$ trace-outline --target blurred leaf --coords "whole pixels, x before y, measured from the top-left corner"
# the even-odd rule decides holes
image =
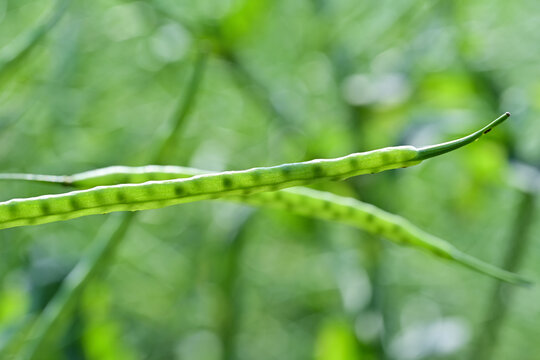
[[[365,359],[360,352],[354,332],[345,321],[338,319],[327,319],[320,325],[315,345],[315,360],[340,360],[361,359]]]

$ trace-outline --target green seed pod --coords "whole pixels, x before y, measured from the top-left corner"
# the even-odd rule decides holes
[[[303,163],[282,165],[270,168],[258,168],[241,172],[230,172],[214,174],[197,169],[173,166],[155,166],[133,167],[115,166],[67,176],[36,175],[30,174],[2,174],[0,179],[21,180],[60,184],[83,189],[97,187],[92,190],[74,192],[58,196],[50,202],[51,196],[36,198],[31,202],[23,200],[11,210],[15,214],[20,211],[26,215],[25,221],[35,218],[47,222],[94,213],[95,209],[106,212],[134,209],[142,198],[145,206],[165,207],[171,199],[171,192],[179,198],[199,196],[203,198],[216,197],[257,206],[282,209],[298,214],[349,224],[376,235],[380,235],[398,244],[411,246],[428,252],[442,258],[453,261],[485,274],[513,283],[527,283],[523,278],[485,263],[460,251],[445,241],[424,232],[401,217],[387,213],[373,206],[359,201],[305,188],[288,189],[279,191],[252,193],[252,187],[257,187],[263,181],[274,181],[273,188],[277,184],[314,175],[309,179],[345,177],[357,175],[359,171],[379,169],[389,166],[418,163],[418,156],[435,156],[451,150],[458,144],[469,143],[489,130],[490,126],[460,140],[418,150],[410,146],[383,149],[366,153],[349,155],[343,158],[327,160],[315,160]],[[171,179],[175,185],[171,188],[168,183],[158,182]],[[360,156],[365,167],[359,167],[357,161]],[[213,188],[220,189],[220,196],[211,192]],[[236,195],[238,186],[243,189]],[[189,182],[194,179],[204,179]]]

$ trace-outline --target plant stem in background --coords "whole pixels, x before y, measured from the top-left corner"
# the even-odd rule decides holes
[[[103,234],[99,235],[92,245],[64,280],[58,290],[37,318],[28,337],[20,358],[26,360],[40,359],[44,345],[54,336],[58,336],[59,328],[72,309],[79,296],[94,276],[106,266],[107,261],[112,258],[117,247],[124,237],[135,213],[129,213],[121,215],[120,220],[115,218],[112,225],[108,224],[102,228]]]
[[[153,160],[157,164],[161,164],[170,158],[173,148],[179,148],[179,138],[183,131],[188,117],[195,105],[197,97],[199,93],[199,89],[202,83],[203,77],[208,59],[208,55],[202,50],[197,52],[193,71],[183,95],[180,99],[179,103],[172,116],[173,121],[169,128],[164,140]],[[183,149],[185,153],[188,149]]]
[[[116,250],[125,238],[125,235],[136,215],[135,213],[122,214],[121,219],[115,229],[109,235],[105,235],[102,239],[97,238],[94,245],[85,254],[63,282],[59,290],[36,320],[30,334],[27,338],[30,343],[24,348],[23,360],[36,360],[40,358],[42,350],[50,335],[55,333],[62,320],[71,309],[72,305],[98,272],[103,270],[114,256]],[[196,96],[193,92],[198,92],[205,63],[206,56],[199,53],[191,80],[188,84],[184,100],[174,113],[173,122],[168,136],[164,139],[156,156],[155,161],[162,161],[162,157],[166,156],[167,146],[177,138],[189,114]]]
[[[2,49],[0,60],[0,80],[7,76],[12,76],[15,72],[16,67],[39,43],[52,28],[57,24],[64,14],[69,4],[70,0],[58,0],[54,8],[51,13],[44,22],[33,29],[17,37],[9,46],[8,50]]]
[[[242,293],[241,286],[241,262],[244,246],[247,240],[247,231],[255,213],[251,209],[248,212],[243,214],[230,235],[226,245],[227,249],[224,253],[224,272],[222,282],[222,288],[224,295],[223,313],[218,329],[223,348],[222,360],[232,360],[237,359],[236,338],[239,327],[241,312]]]
[[[286,128],[290,128],[294,122],[288,115],[273,102],[271,94],[267,87],[258,80],[255,77],[247,68],[243,62],[239,58],[237,54],[232,49],[228,49],[225,53],[221,54],[221,58],[229,65],[231,75],[239,88],[244,91],[244,93],[253,99],[261,109],[268,109],[281,126]]]
[[[490,360],[495,352],[497,345],[504,341],[498,336],[509,311],[513,290],[496,280],[492,291],[486,299],[486,312],[483,317],[484,321],[481,328],[477,333],[470,356],[470,360]],[[457,59],[470,78],[477,94],[487,103],[490,109],[497,111],[500,107],[504,91],[510,88],[509,84],[503,84],[492,69],[483,67],[472,57],[466,55],[470,36],[465,27],[457,27],[454,40],[457,51]],[[526,184],[525,188],[518,186],[520,193],[520,198],[513,224],[512,231],[508,239],[501,268],[511,271],[518,270],[523,256],[527,253],[528,243],[527,235],[533,222],[537,192],[534,188],[529,188]],[[463,20],[463,12],[460,4],[453,2],[440,2],[437,8],[441,17],[446,20],[447,25],[459,23]],[[523,161],[520,157],[518,149],[520,140],[516,137],[506,138],[506,147],[510,158],[516,158],[519,162]],[[515,173],[517,169],[510,170]]]
[[[488,303],[484,317],[484,323],[481,330],[478,334],[478,338],[470,357],[471,360],[487,360],[492,359],[498,343],[499,333],[503,323],[507,316],[510,307],[511,297],[514,290],[498,280],[496,280],[492,291],[487,299]],[[517,271],[521,262],[527,251],[528,243],[528,234],[533,222],[535,212],[536,192],[525,191],[521,191],[520,200],[514,221],[513,228],[508,240],[507,247],[507,251],[504,252],[505,256],[501,267],[506,270],[511,271]]]

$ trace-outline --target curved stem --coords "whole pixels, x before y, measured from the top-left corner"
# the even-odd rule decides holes
[[[60,20],[63,16],[71,0],[58,0],[56,3],[54,8],[51,13],[44,22],[33,29],[19,36],[10,44],[8,49],[2,49],[2,53],[0,56],[0,77],[13,74],[13,66],[16,66],[23,58],[27,56],[30,52]]]
[[[488,133],[495,127],[503,122],[509,117],[511,113],[507,112],[502,115],[481,129],[469,135],[459,139],[439,144],[423,147],[418,150],[418,154],[415,160],[423,160],[443,154],[454,150],[473,142],[479,138],[483,135]]]
[[[205,72],[208,59],[208,54],[203,50],[199,50],[196,56],[193,72],[190,77],[184,93],[173,114],[169,130],[158,149],[156,154],[153,159],[155,163],[165,163],[173,148],[178,145],[178,139],[189,116],[196,103],[197,97],[199,96],[203,78]]]
[[[120,246],[132,222],[137,214],[133,213],[127,213],[113,224],[110,230],[107,226],[104,235],[96,240],[66,278],[57,292],[36,320],[30,334],[26,348],[22,349],[21,360],[32,360],[40,358],[43,347],[50,335],[54,334],[54,330],[64,320],[66,315],[72,308],[77,298],[96,275],[100,271],[107,267],[107,263],[115,254],[116,249]],[[193,106],[206,61],[207,56],[199,52],[192,79],[188,84],[186,92],[179,106],[175,111],[172,129],[161,143],[158,154],[154,156],[154,160],[159,161],[166,157],[167,146],[178,136]],[[2,174],[0,179],[21,179],[43,183],[57,183],[66,186],[70,186],[71,177],[27,174]]]
[[[469,359],[492,359],[497,346],[501,342],[500,335],[503,324],[508,314],[514,294],[511,289],[505,286],[501,281],[497,281],[487,299],[486,310],[484,317],[483,330],[478,333],[478,337]],[[503,262],[500,267],[508,271],[515,271],[519,266],[527,252],[530,238],[529,233],[534,222],[534,218],[536,209],[535,203],[537,198],[536,192],[525,191],[521,193],[521,199],[517,210],[512,232],[509,239]]]

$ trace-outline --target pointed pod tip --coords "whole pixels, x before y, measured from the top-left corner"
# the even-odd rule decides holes
[[[474,141],[481,137],[483,135],[489,133],[492,129],[505,121],[510,116],[510,112],[506,112],[497,118],[481,129],[466,136],[462,138],[444,143],[427,146],[418,149],[418,154],[416,158],[418,160],[423,160],[446,153],[453,150],[457,149]]]
[[[535,285],[535,282],[528,278],[524,276],[518,274],[512,273],[507,273],[512,276],[511,277],[511,278],[504,280],[506,279],[500,279],[506,281],[514,285],[521,286],[525,288],[529,288]]]
[[[520,286],[525,288],[529,288],[534,286],[534,282],[528,278],[518,274],[501,269],[497,269],[496,273],[488,274],[497,278],[502,281],[509,283],[513,285]]]
[[[520,285],[526,287],[532,287],[536,285],[535,281],[534,281],[529,278],[525,276],[518,275],[520,280],[518,285]]]

